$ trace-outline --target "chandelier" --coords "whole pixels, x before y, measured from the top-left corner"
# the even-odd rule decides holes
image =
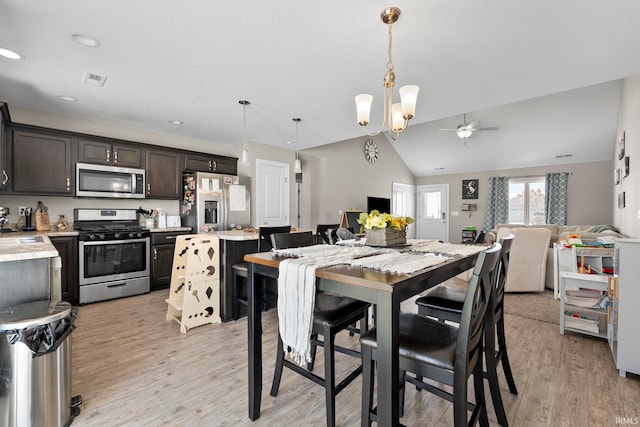
[[[369,123],[370,113],[373,96],[368,94],[359,94],[355,98],[357,113],[357,121],[367,135],[374,136],[382,132],[388,123],[389,132],[393,140],[397,140],[400,134],[407,126],[409,120],[414,117],[417,98],[419,87],[415,85],[407,85],[399,88],[400,102],[393,104],[393,88],[395,81],[394,67],[392,61],[392,26],[398,19],[401,12],[399,8],[395,7],[389,7],[381,12],[381,20],[388,25],[388,58],[386,66],[387,68],[384,79],[384,108],[383,121],[380,128],[377,132],[370,134],[366,132],[365,128]]]

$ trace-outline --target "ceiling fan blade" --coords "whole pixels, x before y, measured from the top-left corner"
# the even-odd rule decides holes
[[[466,128],[469,130],[474,131],[472,130],[477,130],[480,124],[478,121],[474,121],[466,125]]]
[[[456,132],[459,130],[457,129],[446,129],[442,128],[437,130],[444,131],[452,131]]]
[[[496,130],[500,129],[497,127],[483,127],[481,128],[475,128],[474,131],[481,130]]]

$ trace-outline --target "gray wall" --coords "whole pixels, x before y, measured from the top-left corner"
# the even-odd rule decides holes
[[[384,136],[380,135],[374,138],[380,151],[378,161],[372,164],[368,163],[364,156],[364,144],[368,137],[361,137],[310,149],[300,152],[303,172],[303,182],[301,186],[302,227],[313,228],[320,223],[337,223],[340,219],[340,211],[349,209],[366,210],[367,196],[371,196],[391,198],[392,182],[398,182],[406,184],[415,184],[413,175]]]
[[[488,179],[494,176],[518,177],[543,175],[548,172],[569,172],[568,203],[567,225],[613,224],[613,212],[609,201],[613,186],[613,175],[611,171],[611,161],[578,164],[492,171],[468,174],[422,177],[416,178],[416,185],[439,184],[449,184],[449,208],[450,212],[449,237],[450,242],[461,242],[461,230],[466,226],[474,226],[479,230],[483,229],[486,207]],[[462,179],[479,179],[479,195],[478,200],[462,200]],[[477,203],[477,211],[469,213],[460,211],[461,203]]]

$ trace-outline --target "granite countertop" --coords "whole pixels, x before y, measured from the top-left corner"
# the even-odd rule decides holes
[[[233,240],[240,241],[253,240],[257,240],[259,236],[257,231],[232,230],[226,231],[220,231],[209,233],[214,234],[218,236],[222,240]]]
[[[47,232],[15,232],[11,233],[3,233],[0,237],[0,262],[13,261],[17,261],[33,259],[55,257],[59,255],[56,249],[47,236]]]
[[[191,227],[184,227],[180,226],[182,227],[175,227],[155,228],[151,228],[148,230],[152,233],[173,232],[181,232],[183,231],[187,232],[191,231]]]

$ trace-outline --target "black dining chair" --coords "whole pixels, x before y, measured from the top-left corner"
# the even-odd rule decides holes
[[[312,347],[312,361],[308,363],[306,369],[285,358],[284,345],[279,333],[275,369],[270,395],[277,396],[284,366],[309,379],[325,388],[326,416],[327,426],[335,427],[335,396],[359,376],[362,371],[362,364],[347,375],[340,383],[336,384],[335,375],[335,351],[358,358],[361,356],[358,351],[335,345],[335,336],[355,322],[360,321],[360,331],[367,331],[367,315],[370,304],[360,301],[323,292],[317,291],[315,301],[311,339]],[[304,233],[278,233],[271,236],[275,250],[313,245],[314,239],[311,233],[300,236]],[[317,346],[324,347],[324,379],[312,372]],[[318,335],[323,336],[323,341],[318,341]]]
[[[491,295],[491,303],[485,319],[485,356],[486,370],[483,376],[488,379],[494,408],[499,423],[503,426],[508,426],[508,422],[498,382],[497,367],[501,362],[510,393],[517,395],[517,390],[509,362],[506,344],[504,321],[504,288],[508,271],[510,250],[515,236],[511,234],[500,239],[501,249],[500,258]],[[434,288],[426,295],[416,300],[419,314],[437,319],[442,322],[447,321],[459,322],[462,311],[466,289],[442,284]],[[496,350],[496,338],[498,346]]]
[[[326,244],[331,244],[334,243],[330,241],[330,237],[328,233],[327,234],[328,230],[335,230],[339,228],[341,224],[318,224],[316,228],[316,243],[319,244],[325,243]]]
[[[413,313],[399,313],[399,362],[403,384],[400,396],[401,409],[404,401],[404,381],[409,382],[422,389],[453,402],[454,424],[457,427],[472,425],[478,420],[482,426],[489,426],[483,383],[483,322],[486,310],[490,308],[490,296],[494,273],[500,254],[501,246],[498,242],[492,247],[480,253],[477,259],[464,301],[459,327],[454,326]],[[375,409],[372,408],[374,388],[373,374],[375,369],[372,361],[377,359],[377,345],[376,328],[361,336],[363,367],[362,412],[362,426],[370,426],[372,421],[377,421]],[[468,379],[473,374],[475,402],[467,402],[467,389]],[[452,393],[408,374],[412,373],[421,378],[427,378],[454,388]],[[469,419],[467,415],[468,410],[473,411]]]
[[[244,279],[243,281],[246,285],[248,274],[248,263],[243,261],[232,265],[232,319],[237,320],[239,316],[239,304],[247,305],[247,299],[240,296],[240,278]],[[270,237],[272,233],[288,233],[291,229],[291,225],[286,226],[260,227],[258,233],[257,252],[267,252],[272,249],[272,245]],[[261,300],[263,311],[266,311],[267,305],[267,298],[271,294],[267,289],[266,279],[261,280],[261,288],[259,293]]]

